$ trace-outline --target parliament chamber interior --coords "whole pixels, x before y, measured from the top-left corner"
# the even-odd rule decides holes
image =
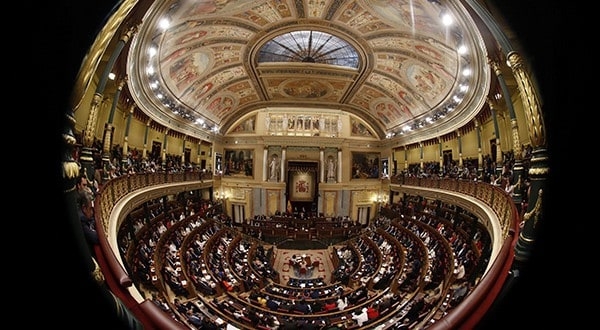
[[[550,167],[556,172],[550,150],[558,147],[550,132],[555,97],[553,71],[548,69],[557,55],[545,50],[554,31],[555,6],[539,2],[468,0],[313,1],[305,0],[218,1],[212,0],[120,1],[70,5],[66,59],[73,72],[61,117],[60,188],[65,211],[64,269],[56,285],[69,286],[69,306],[55,313],[56,325],[84,325],[88,329],[487,329],[534,326],[551,311],[552,300],[559,298],[536,278],[549,278],[547,260],[558,248],[550,247],[544,226],[553,221]],[[547,18],[531,26],[531,13]]]

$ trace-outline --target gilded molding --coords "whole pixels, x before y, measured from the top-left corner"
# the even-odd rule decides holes
[[[102,101],[103,95],[95,92],[90,108],[90,112],[87,120],[86,127],[84,131],[83,142],[84,147],[92,147],[94,140],[94,130],[96,126],[98,118],[99,105]]]
[[[120,40],[124,42],[125,43],[129,42],[129,41],[133,36],[134,34],[138,32],[139,28],[140,27],[136,25],[129,28],[126,32],[122,34]]]
[[[489,61],[489,63],[497,77],[502,76],[502,72],[500,67],[498,63],[495,61]]]
[[[545,167],[541,168],[530,168],[528,172],[531,175],[541,176],[544,175],[548,175],[549,171],[549,169],[548,167]]]
[[[521,160],[522,158],[522,151],[520,139],[518,129],[516,122],[516,120],[512,120],[513,124],[512,130],[513,148],[514,155],[516,159]]]
[[[105,280],[105,278],[103,274],[101,269],[98,264],[94,258],[92,258],[92,259],[94,263],[94,269],[92,272],[92,276],[95,281],[99,284],[104,284]]]
[[[541,157],[536,156],[532,158],[532,161],[539,162],[544,162],[549,160],[549,157],[545,156]]]
[[[515,52],[510,52],[507,56],[508,63],[512,70],[521,94],[521,98],[526,119],[528,123],[527,127],[532,144],[535,147],[544,146],[546,142],[545,139],[545,129],[541,112],[540,103],[531,82],[529,75],[525,70],[523,61],[520,55]]]
[[[76,178],[79,174],[79,164],[75,162],[64,162],[63,165],[63,177],[71,179]]]
[[[137,4],[140,0],[123,0],[114,13],[106,22],[94,41],[85,57],[75,81],[72,96],[72,101],[74,111],[80,107],[87,89],[90,88],[91,83],[104,54],[109,46],[111,41],[117,32],[119,28],[131,11]],[[128,40],[131,35],[126,33],[123,40]]]
[[[536,203],[534,206],[534,208],[524,214],[523,219],[524,217],[524,222],[526,222],[532,219],[533,221],[533,228],[535,228],[540,218],[542,206],[543,189],[539,189],[537,198]]]

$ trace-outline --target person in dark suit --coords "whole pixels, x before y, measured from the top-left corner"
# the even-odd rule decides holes
[[[277,311],[279,309],[280,303],[280,302],[274,299],[268,297],[266,305],[269,309],[273,311]]]
[[[351,304],[357,304],[362,298],[367,297],[368,291],[368,289],[363,285],[350,294],[348,298],[348,302]]]
[[[311,309],[307,303],[304,299],[300,300],[301,301],[296,302],[294,307],[295,309],[296,310],[304,314],[309,314],[311,313]]]
[[[419,317],[425,305],[424,298],[418,295],[415,297],[413,301],[410,309],[405,316],[405,318],[412,322],[416,321]]]
[[[294,330],[298,329],[298,326],[296,321],[292,318],[288,316],[283,316],[280,320],[280,324],[279,329],[282,330]]]
[[[190,309],[188,310],[187,311],[186,316],[189,322],[196,327],[202,329],[203,323],[203,319],[192,310]]]
[[[79,194],[78,199],[79,208],[80,212],[79,216],[83,232],[86,240],[90,248],[90,253],[94,254],[94,246],[99,244],[99,239],[98,234],[95,228],[95,222],[93,202],[90,197],[86,194]]]

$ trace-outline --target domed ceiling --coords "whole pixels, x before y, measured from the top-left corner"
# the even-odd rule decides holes
[[[440,136],[468,123],[483,107],[490,90],[490,77],[487,48],[479,31],[473,29],[476,24],[461,3],[433,0],[327,1],[297,0],[234,1],[170,0],[152,2],[146,10],[128,49],[127,70],[129,92],[139,108],[153,120],[168,127],[176,126],[179,131],[191,136],[200,136],[209,131],[215,134],[225,134],[245,115],[258,111],[294,110],[309,113],[335,111],[349,113],[361,119],[378,138],[401,138],[407,143]]]

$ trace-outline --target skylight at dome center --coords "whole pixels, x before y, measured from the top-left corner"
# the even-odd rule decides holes
[[[345,41],[333,35],[324,32],[303,30],[290,32],[277,36],[262,46],[258,54],[258,62],[300,62],[317,63],[342,66],[354,68],[358,68],[359,64],[359,58],[356,49]]]

